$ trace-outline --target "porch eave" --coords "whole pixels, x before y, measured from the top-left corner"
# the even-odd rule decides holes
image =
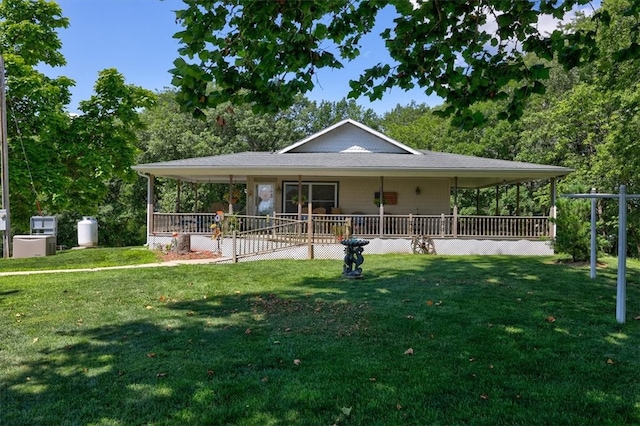
[[[354,166],[349,168],[335,167],[314,167],[296,168],[280,167],[230,168],[192,167],[133,166],[137,172],[149,175],[188,182],[199,183],[227,183],[231,177],[236,183],[246,183],[249,177],[254,176],[266,177],[301,176],[309,178],[316,177],[389,177],[429,179],[430,178],[442,178],[457,179],[457,187],[462,188],[481,188],[504,184],[510,184],[562,177],[569,173],[559,174],[557,169],[518,170],[498,169],[422,169],[418,168],[362,167]]]

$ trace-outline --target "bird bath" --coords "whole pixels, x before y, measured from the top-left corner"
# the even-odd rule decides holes
[[[369,244],[369,241],[365,240],[351,238],[341,241],[341,244],[345,245],[345,255],[342,275],[347,278],[357,279],[358,278],[362,278],[362,269],[360,266],[364,261],[362,254],[364,250],[363,246]]]

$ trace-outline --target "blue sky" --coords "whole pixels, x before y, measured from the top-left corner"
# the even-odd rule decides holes
[[[89,99],[99,71],[106,68],[116,68],[125,78],[127,83],[136,85],[155,91],[171,86],[171,77],[168,71],[177,57],[178,43],[171,36],[182,28],[176,23],[173,11],[182,7],[182,0],[57,0],[65,17],[69,18],[70,24],[68,28],[60,31],[63,54],[68,62],[66,67],[42,71],[51,76],[64,75],[76,81],[70,110],[75,113],[79,101]],[[383,30],[382,25],[363,41],[361,59],[346,64],[343,70],[322,70],[317,74],[318,80],[316,87],[307,97],[316,101],[338,101],[349,93],[348,81],[355,78],[367,67],[386,61],[384,45],[376,35]],[[422,89],[415,89],[409,92],[396,89],[386,93],[383,99],[372,103],[366,98],[360,98],[357,102],[367,108],[371,108],[380,114],[392,110],[397,104],[406,105],[413,101],[435,105],[442,103],[437,97],[428,98]]]

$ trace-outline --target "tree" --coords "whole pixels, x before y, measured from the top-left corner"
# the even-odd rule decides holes
[[[83,114],[77,117],[70,116],[65,108],[70,102],[70,88],[75,83],[67,77],[50,78],[37,70],[38,65],[44,64],[54,67],[65,65],[65,60],[59,51],[61,44],[56,31],[70,24],[56,3],[42,0],[7,0],[0,3],[0,46],[6,65],[7,108],[11,210],[13,231],[17,233],[29,233],[29,216],[37,214],[53,215],[66,212],[79,219],[78,211],[85,215],[96,215],[113,187],[112,180],[126,180],[134,177],[130,167],[134,162],[137,149],[134,130],[139,126],[138,110],[153,105],[153,93],[139,87],[126,84],[123,76],[112,68],[100,72],[94,87],[95,93],[89,100],[81,102],[80,108]],[[74,242],[58,240],[60,244],[70,245]]]
[[[589,202],[584,200],[570,200],[562,199],[558,201],[559,214],[555,222],[557,226],[557,235],[553,243],[554,249],[559,252],[569,254],[574,262],[588,260],[590,253],[590,241]]]
[[[258,109],[275,111],[291,106],[296,94],[309,92],[313,88],[316,71],[325,68],[339,69],[360,55],[360,41],[363,35],[371,32],[378,16],[383,13],[395,13],[394,25],[380,33],[393,62],[379,64],[363,71],[359,78],[350,82],[352,98],[365,94],[372,100],[381,98],[386,90],[395,87],[407,89],[417,86],[444,99],[448,105],[443,114],[455,114],[454,123],[470,128],[484,121],[483,113],[470,109],[475,102],[487,100],[507,100],[499,118],[517,119],[522,115],[525,102],[531,95],[544,93],[549,71],[542,60],[557,59],[563,66],[570,68],[594,60],[597,49],[593,27],[546,33],[539,25],[544,17],[565,18],[575,6],[586,4],[588,0],[535,0],[519,1],[487,0],[480,1],[328,0],[317,2],[280,0],[264,2],[248,0],[189,0],[186,8],[175,12],[184,29],[175,35],[182,44],[175,64],[173,84],[180,88],[179,101],[182,106],[198,115],[205,109],[229,101],[235,104],[252,104]],[[628,42],[615,47],[615,56],[622,60],[637,58],[640,54],[637,25]],[[592,20],[596,26],[606,26],[612,21],[607,11],[594,14]],[[639,2],[632,2],[625,13],[638,19]],[[531,64],[525,60],[526,54],[535,54],[541,61]]]
[[[277,114],[269,113],[253,113],[250,107],[245,105],[234,107],[227,103],[207,111],[204,120],[194,118],[189,114],[181,111],[176,99],[175,91],[168,89],[158,94],[158,104],[141,112],[141,119],[145,126],[138,133],[142,150],[138,158],[138,163],[143,163],[226,154],[247,151],[275,151],[302,137],[299,131],[299,120],[287,110]],[[159,199],[159,208],[164,211],[209,211],[213,202],[222,202],[229,189],[229,183],[197,185],[187,184],[173,180],[159,180],[156,189]]]

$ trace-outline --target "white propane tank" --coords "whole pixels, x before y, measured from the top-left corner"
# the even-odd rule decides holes
[[[78,232],[78,245],[81,247],[93,247],[97,246],[98,242],[98,223],[96,219],[92,217],[88,216],[83,216],[82,220],[78,222],[77,226]]]

